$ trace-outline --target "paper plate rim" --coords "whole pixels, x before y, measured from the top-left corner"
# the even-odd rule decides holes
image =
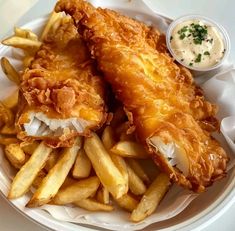
[[[221,216],[232,206],[235,201],[235,168],[232,173],[231,173],[234,177],[227,188],[219,198],[212,204],[207,208],[202,211],[195,216],[185,221],[175,225],[166,228],[158,229],[164,231],[180,230],[184,231],[189,230],[201,230],[209,225]],[[69,222],[59,221],[51,217],[47,217],[45,211],[40,211],[40,212],[35,209],[25,211],[22,209],[17,207],[12,201],[8,200],[0,188],[0,194],[7,202],[11,206],[17,211],[25,217],[30,220],[44,228],[52,230],[60,230],[62,227],[64,231],[73,231],[78,228],[82,231],[90,231],[95,230],[95,226],[92,226],[92,228],[86,227],[81,224],[74,224]],[[23,27],[32,26],[32,25],[44,22],[47,18],[49,14],[47,14],[23,25]],[[151,12],[147,14],[153,17],[157,15],[161,17],[166,18],[167,16]],[[0,52],[7,48],[2,45],[0,45]]]

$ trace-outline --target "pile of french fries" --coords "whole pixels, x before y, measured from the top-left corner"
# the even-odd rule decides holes
[[[29,143],[18,140],[16,136],[16,130],[14,124],[14,117],[18,102],[18,90],[9,97],[4,100],[0,103],[0,144],[4,146],[6,157],[10,163],[17,171],[16,175],[13,180],[8,196],[9,199],[19,198],[34,188],[32,196],[26,206],[29,207],[37,207],[46,204],[64,205],[69,204],[91,211],[104,211],[108,212],[114,210],[116,204],[130,213],[130,220],[134,222],[140,222],[155,211],[158,205],[170,187],[170,181],[167,175],[160,173],[158,169],[144,149],[143,146],[136,141],[134,134],[127,134],[128,126],[128,122],[126,122],[125,114],[122,108],[118,108],[113,114],[113,118],[109,125],[105,127],[99,136],[94,132],[91,136],[85,138],[77,137],[73,146],[69,148],[59,149],[53,149],[47,146],[42,142],[36,142]],[[15,28],[15,34],[9,38],[2,41],[2,44],[22,49],[26,55],[23,61],[25,67],[28,67],[34,55],[51,29],[56,30],[64,18],[63,14],[58,14],[53,12],[50,17],[44,29],[40,38],[31,31],[19,28]],[[7,77],[19,86],[21,79],[20,75],[4,56],[1,60],[2,68]]]

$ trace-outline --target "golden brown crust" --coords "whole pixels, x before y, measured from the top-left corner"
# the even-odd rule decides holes
[[[54,33],[50,32],[45,39],[42,46],[36,54],[29,68],[25,70],[22,77],[21,90],[23,96],[26,102],[24,107],[19,114],[17,123],[19,128],[23,129],[22,125],[26,122],[28,113],[32,111],[37,112],[43,112],[49,118],[58,119],[79,118],[93,122],[81,133],[71,131],[58,137],[28,137],[24,131],[21,131],[19,135],[22,139],[46,139],[53,147],[63,146],[67,146],[71,143],[71,139],[79,134],[82,135],[89,135],[90,129],[95,130],[102,126],[105,121],[107,116],[105,102],[105,84],[100,74],[96,69],[95,61],[91,60],[88,49],[78,33],[76,28],[72,20],[65,20]]]
[[[128,114],[129,119],[133,124],[140,140],[147,146],[154,159],[170,176],[174,181],[190,189],[197,191],[202,191],[215,180],[224,176],[228,159],[227,155],[218,142],[212,138],[210,132],[218,129],[218,124],[214,116],[218,107],[205,100],[202,90],[194,83],[192,75],[187,69],[177,65],[168,53],[162,36],[144,24],[107,9],[95,8],[90,4],[82,0],[60,0],[57,4],[55,9],[58,11],[64,11],[72,16],[87,43],[93,57],[97,60],[100,70],[104,73],[106,80],[110,83],[117,98],[123,103]],[[189,172],[186,176],[176,168],[170,167],[165,158],[160,157],[155,149],[149,144],[149,137],[158,136],[165,143],[173,142],[184,152],[186,153],[189,164]]]

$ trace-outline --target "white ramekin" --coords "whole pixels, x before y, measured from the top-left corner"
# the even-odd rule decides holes
[[[193,71],[196,71],[196,73],[204,72],[213,71],[220,68],[224,63],[227,59],[230,52],[230,40],[227,32],[222,25],[219,24],[213,20],[201,15],[194,14],[192,15],[187,15],[180,17],[175,20],[170,24],[166,33],[166,40],[167,46],[171,54],[176,61],[182,65]],[[223,38],[225,49],[224,55],[220,62],[215,65],[210,67],[204,68],[193,67],[185,64],[186,63],[181,62],[180,58],[178,57],[177,56],[171,46],[170,39],[173,30],[176,26],[177,25],[181,23],[193,19],[195,19],[200,20],[204,22],[209,25],[216,27],[221,34]]]

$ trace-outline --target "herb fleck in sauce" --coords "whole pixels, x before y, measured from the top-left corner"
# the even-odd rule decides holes
[[[225,49],[224,44],[223,38],[221,34],[215,26],[208,25],[203,22],[199,20],[190,20],[177,25],[172,32],[170,41],[172,49],[178,58],[186,65],[195,67],[199,68],[203,68],[210,67],[215,65],[223,58]]]

